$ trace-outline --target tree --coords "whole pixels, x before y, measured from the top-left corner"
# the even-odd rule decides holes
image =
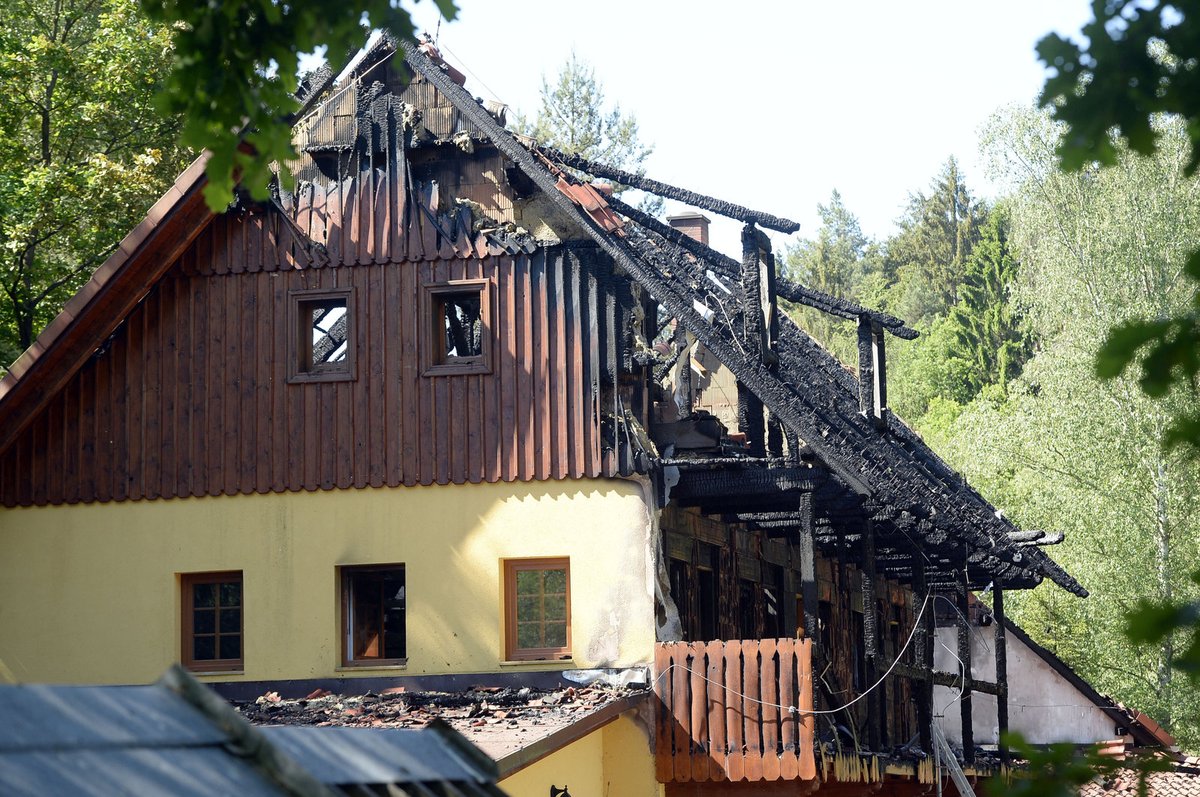
[[[910,196],[908,209],[899,222],[900,232],[887,242],[885,268],[902,290],[893,301],[892,309],[914,325],[925,323],[942,314],[957,300],[959,285],[965,272],[965,265],[976,242],[987,213],[986,208],[971,196],[956,161],[952,156],[934,181],[930,195],[918,192]]]
[[[858,219],[845,205],[838,190],[834,190],[828,204],[817,206],[821,224],[815,238],[803,240],[786,251],[783,269],[788,277],[806,286],[840,297],[859,297],[861,284],[867,276],[878,269],[878,255],[869,238],[862,232]],[[857,339],[853,326],[819,311],[796,306],[791,312],[802,327],[843,361],[850,361],[857,356]]]
[[[195,0],[141,0],[147,17],[173,31],[174,64],[162,92],[161,104],[166,113],[184,119],[180,143],[195,150],[210,150],[205,198],[215,212],[230,203],[237,179],[257,198],[266,199],[274,163],[283,164],[294,158],[291,140],[291,120],[298,108],[296,97],[299,55],[322,48],[336,59],[361,47],[369,29],[381,28],[404,40],[413,41],[415,33],[409,11],[390,0],[311,0],[283,3],[272,0],[224,0],[218,3]],[[453,19],[457,12],[453,0],[432,0],[446,19]]]
[[[1135,317],[1169,315],[1190,304],[1190,287],[1179,266],[1181,254],[1200,244],[1200,232],[1188,221],[1200,211],[1200,181],[1185,177],[1186,137],[1180,123],[1161,122],[1159,153],[1151,160],[1125,152],[1113,167],[1066,175],[1056,168],[1054,149],[1061,131],[1044,114],[1016,111],[993,121],[985,141],[993,162],[1010,184],[1011,244],[1022,264],[1012,295],[1042,345],[1004,396],[986,395],[973,402],[949,425],[939,448],[991,499],[1024,527],[1063,530],[1067,536],[1055,558],[1089,587],[1093,596],[1083,602],[1054,590],[1039,590],[1015,600],[1014,613],[1031,633],[1058,653],[1098,688],[1163,720],[1186,747],[1200,743],[1200,696],[1175,675],[1182,637],[1167,632],[1150,645],[1133,643],[1122,631],[1127,611],[1141,598],[1161,606],[1200,601],[1200,587],[1187,576],[1200,554],[1200,465],[1181,452],[1160,446],[1162,432],[1186,402],[1182,395],[1151,400],[1129,376],[1100,380],[1093,369],[1101,332]]]
[[[1018,276],[1018,266],[1008,246],[1008,225],[1005,212],[993,211],[981,230],[980,237],[968,260],[956,304],[951,308],[947,319],[948,331],[955,341],[958,354],[968,364],[963,385],[970,399],[988,385],[997,385],[1002,391],[1008,381],[1018,374],[1032,347],[1019,316],[1009,301],[1009,290]]]
[[[6,132],[0,139],[0,359],[7,364],[32,343],[36,334],[165,189],[184,163],[184,154],[173,145],[177,124],[158,115],[152,106],[153,94],[169,67],[171,57],[167,30],[140,17],[135,0],[91,0],[87,2],[15,0],[0,5],[0,128]]]
[[[621,111],[619,104],[607,108],[603,85],[597,80],[593,67],[580,60],[573,51],[552,84],[543,76],[538,113],[532,121],[521,113],[514,122],[517,132],[535,139],[541,144],[571,155],[575,155],[640,175],[644,173],[644,163],[653,151],[653,146],[641,143],[636,118]],[[655,197],[647,197],[641,208],[655,215],[662,210],[662,200]]]

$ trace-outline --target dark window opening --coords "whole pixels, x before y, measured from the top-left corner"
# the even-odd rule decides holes
[[[186,574],[181,576],[183,615],[182,661],[191,669],[201,671],[242,669],[243,664],[243,616],[242,573],[237,572]]]
[[[292,316],[295,332],[289,377],[294,381],[326,381],[353,379],[354,340],[353,335],[353,302],[350,288],[331,291],[306,291],[293,293]]]
[[[695,637],[691,621],[693,614],[690,589],[689,562],[677,559],[669,559],[668,566],[671,594],[678,612],[681,625],[681,632],[685,641],[693,641]]]
[[[425,326],[430,338],[423,346],[425,375],[472,373],[490,373],[490,339],[492,335],[487,281],[474,281],[425,286],[424,302]]]
[[[343,663],[349,665],[367,663],[374,665],[403,663],[406,657],[406,597],[405,574],[403,565],[342,568],[344,632],[345,637]]]
[[[762,617],[763,621],[763,637],[768,639],[790,636],[790,632],[786,632],[784,626],[785,622],[783,604],[783,568],[776,566],[765,566],[764,571],[764,583],[762,587],[763,605]]]
[[[739,604],[739,635],[741,639],[758,639],[756,604],[757,600],[758,588],[754,582],[740,579],[738,592]]]

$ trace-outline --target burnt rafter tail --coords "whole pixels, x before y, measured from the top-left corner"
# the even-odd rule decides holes
[[[918,337],[918,332],[906,326],[903,320],[889,314],[869,309],[858,304],[790,281],[782,277],[776,276],[776,293],[781,298],[816,309],[839,318],[857,320],[864,315],[892,334],[906,340]],[[713,268],[714,272],[731,279],[740,279],[740,263],[613,196],[606,199],[610,207],[644,229],[687,251]]]
[[[674,200],[746,223],[753,223],[766,228],[789,234],[799,230],[800,225],[796,222],[657,181],[604,164],[588,160],[577,155],[569,155],[548,147],[537,146],[537,152],[565,166],[583,171],[594,176],[614,181],[627,186],[669,199]]]
[[[1042,535],[1033,540],[1028,540],[1016,541],[1021,547],[1035,546],[1045,546],[1056,545],[1062,543],[1065,537],[1063,531],[1057,531],[1053,532],[1042,532]],[[1010,534],[1010,540],[1013,535]]]
[[[495,146],[531,179],[557,208],[580,221],[583,228],[601,249],[643,284],[665,308],[698,336],[708,349],[729,366],[739,380],[764,397],[768,407],[783,421],[800,429],[808,427],[793,402],[786,399],[790,389],[760,363],[747,363],[732,343],[716,332],[693,307],[691,299],[678,294],[659,271],[643,261],[623,240],[619,243],[558,189],[557,179],[538,163],[528,151],[461,87],[444,75],[428,58],[406,42],[401,42],[402,47],[411,66],[420,72],[458,108],[460,112],[490,138]],[[831,456],[821,456],[839,477],[858,493],[868,494],[871,490],[858,474],[842,466]],[[808,443],[819,456],[830,453],[815,440]]]

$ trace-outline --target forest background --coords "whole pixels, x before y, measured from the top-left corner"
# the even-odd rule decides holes
[[[1187,577],[1200,558],[1197,464],[1184,451],[1161,446],[1164,431],[1194,397],[1183,390],[1152,401],[1141,391],[1134,373],[1101,381],[1094,368],[1106,331],[1136,318],[1169,318],[1191,307],[1194,286],[1184,273],[1187,254],[1200,246],[1200,232],[1188,223],[1200,209],[1200,182],[1184,173],[1190,156],[1185,129],[1166,116],[1156,120],[1161,144],[1152,156],[1116,150],[1116,166],[1062,173],[1054,154],[1064,130],[1030,103],[998,111],[981,136],[989,178],[1003,187],[995,202],[978,201],[953,157],[923,188],[916,185],[892,235],[871,239],[836,192],[820,208],[820,227],[788,248],[783,268],[797,281],[903,317],[923,334],[915,342],[892,345],[889,355],[891,407],[1018,525],[1066,534],[1053,553],[1093,594],[1082,601],[1050,586],[1013,596],[1012,616],[1100,690],[1163,721],[1188,749],[1200,749],[1200,694],[1173,669],[1180,637],[1170,634],[1152,645],[1136,645],[1124,634],[1125,616],[1141,598],[1170,604],[1200,600],[1200,586]],[[173,62],[165,26],[147,21],[132,2],[104,0],[82,3],[19,0],[0,5],[0,127],[9,133],[0,140],[0,362],[12,362],[169,184],[191,153],[178,144],[179,118],[156,114],[153,97]],[[574,113],[592,114],[600,135],[625,135],[631,165],[640,166],[651,152],[630,131],[630,119],[604,103],[602,90],[586,65],[575,63]],[[804,308],[790,308],[800,323],[846,362],[854,362],[854,330]],[[528,129],[538,129],[544,113],[561,113],[562,76],[545,87],[539,116],[522,119]]]

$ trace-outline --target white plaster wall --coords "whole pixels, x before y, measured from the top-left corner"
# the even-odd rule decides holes
[[[1032,649],[1010,633],[1006,636],[1007,664],[1009,687],[1009,728],[1022,734],[1028,742],[1041,744],[1059,742],[1082,744],[1117,739],[1116,722],[1058,673]],[[997,623],[986,627],[972,625],[971,650],[973,678],[991,682],[995,680],[995,633]],[[998,740],[997,700],[994,696],[975,692],[972,697],[972,726],[975,744],[996,744]],[[956,688],[934,686],[933,702],[935,715],[942,714],[941,726],[950,744],[962,746],[961,711]],[[957,658],[957,628],[937,628],[934,661],[938,671],[956,673],[961,671]]]

